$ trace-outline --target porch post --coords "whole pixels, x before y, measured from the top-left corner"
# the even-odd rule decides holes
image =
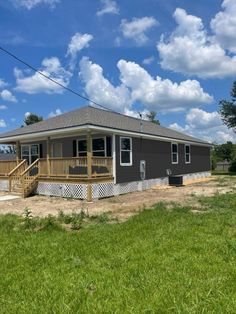
[[[16,160],[18,165],[19,163],[19,161],[21,157],[20,147],[20,143],[18,140],[16,143]]]
[[[47,156],[46,154],[47,160],[47,172],[50,177],[51,170],[50,167],[50,158],[51,154],[50,149],[50,137],[47,137]]]
[[[88,180],[87,197],[87,201],[91,202],[92,200],[92,187],[91,183],[92,173],[92,142],[91,131],[88,131],[87,134],[87,170]]]

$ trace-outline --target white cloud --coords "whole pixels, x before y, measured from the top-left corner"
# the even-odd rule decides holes
[[[6,127],[6,121],[5,123],[4,119],[0,119],[0,128],[2,128]]]
[[[89,42],[93,39],[93,35],[84,33],[86,34],[75,33],[75,35],[73,35],[70,42],[68,46],[67,54],[65,54],[71,58],[70,63],[71,68],[73,68],[75,64],[76,59],[78,52],[85,48],[89,47]]]
[[[147,71],[137,64],[133,62],[128,62],[124,60],[119,60],[118,65],[121,74],[120,77],[122,83],[131,90],[132,102],[138,101],[146,105],[150,109],[161,111],[180,111],[198,104],[206,104],[210,103],[214,100],[209,94],[205,93],[201,87],[199,82],[195,80],[187,80],[177,84],[168,79],[163,79],[160,77],[153,78]]]
[[[0,78],[0,88],[3,88],[7,86],[8,85],[4,80]]]
[[[145,109],[141,111],[136,111],[129,109],[125,108],[124,110],[124,114],[135,118],[140,118],[140,113],[141,115],[143,120],[147,120],[147,115],[149,112],[149,111]]]
[[[157,46],[160,55],[162,68],[190,75],[196,75],[200,77],[223,77],[236,75],[236,56],[227,55],[226,51],[219,44],[214,36],[208,36],[201,19],[195,16],[188,15],[184,9],[177,8],[173,16],[178,26],[166,41],[163,36]]]
[[[236,143],[235,133],[229,129],[223,124],[219,114],[215,111],[216,112],[207,112],[198,108],[192,108],[186,115],[186,122],[185,126],[181,126],[177,123],[170,124],[169,127],[176,130],[180,132],[184,132],[196,137],[210,142],[223,143],[227,141],[231,141]]]
[[[211,27],[213,32],[215,33],[216,39],[225,49],[227,49],[232,52],[236,53],[236,1],[234,0],[224,0],[222,4],[223,9],[224,10],[216,14],[215,19],[214,17],[211,21]]]
[[[125,38],[135,40],[136,44],[141,45],[145,44],[148,40],[148,38],[146,34],[147,31],[154,27],[158,25],[158,21],[153,17],[145,17],[141,18],[134,18],[130,21],[128,21],[124,19],[121,21],[121,30]]]
[[[146,65],[151,65],[149,64],[153,63],[154,59],[154,56],[150,56],[152,57],[146,58],[144,59],[142,63]]]
[[[62,114],[62,112],[60,108],[57,108],[56,110],[49,113],[48,117],[51,118]]]
[[[139,102],[146,106],[148,110],[155,110],[164,112],[171,111],[180,111],[198,105],[211,103],[213,99],[209,94],[205,93],[201,87],[199,82],[195,80],[187,80],[180,83],[181,84],[174,83],[170,80],[166,79],[162,79],[159,77],[153,78],[147,71],[137,64],[133,62],[128,62],[124,60],[120,60],[117,65],[120,72],[120,79],[121,83],[117,86],[115,86],[107,79],[104,76],[102,67],[97,64],[91,62],[87,57],[83,57],[80,62],[80,76],[85,84],[85,92],[92,100],[110,108],[123,112],[128,110],[132,110],[132,106],[135,102]]]
[[[54,8],[56,4],[60,3],[60,0],[11,0],[11,1],[15,7],[23,7],[29,10],[30,10],[35,7],[41,4],[44,4],[50,7],[50,8]]]
[[[14,74],[16,78],[16,86],[15,90],[26,93],[30,94],[45,93],[49,94],[58,93],[63,93],[63,88],[47,79],[38,73],[34,73],[33,75],[26,75],[30,72],[20,70],[16,68],[14,70]],[[59,83],[65,86],[68,86],[70,81],[71,73],[67,71],[62,67],[60,62],[58,58],[54,57],[50,58],[45,58],[42,62],[42,66],[40,70],[43,74],[48,76]]]
[[[97,11],[96,15],[99,16],[103,16],[105,14],[119,14],[119,8],[116,2],[117,1],[111,0],[101,0],[102,7],[101,8],[99,11]]]
[[[0,105],[0,110],[4,110],[7,109],[7,106],[3,105]]]
[[[85,91],[88,96],[94,101],[108,107],[116,110],[121,111],[126,107],[130,107],[131,103],[129,90],[122,84],[116,87],[111,84],[103,75],[103,69],[97,64],[91,62],[87,57],[83,57],[80,62],[80,76],[85,84]]]
[[[0,96],[3,100],[11,102],[17,102],[17,100],[15,96],[13,95],[11,91],[4,89],[4,90],[0,92]]]
[[[26,119],[32,114],[30,112],[26,112],[24,115]]]

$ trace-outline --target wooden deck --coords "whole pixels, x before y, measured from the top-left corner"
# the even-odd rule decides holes
[[[113,157],[93,157],[95,156],[89,158],[85,157],[47,158],[46,159],[40,158],[36,160],[30,165],[27,164],[26,160],[0,161],[0,178],[2,179],[9,180],[9,192],[18,192],[24,197],[26,197],[34,191],[39,181],[54,182],[86,183],[88,184],[98,182],[109,181],[113,180]]]

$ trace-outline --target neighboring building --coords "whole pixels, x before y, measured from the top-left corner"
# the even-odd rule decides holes
[[[228,171],[230,166],[230,161],[229,163],[226,159],[225,161],[220,161],[216,163],[216,166],[215,171],[226,171],[226,172]]]
[[[211,169],[210,156],[211,144],[193,137],[158,125],[151,122],[88,106],[43,121],[32,125],[23,127],[0,135],[0,144],[15,144],[17,148],[18,167],[11,175],[9,179],[11,191],[17,176],[21,178],[16,186],[23,182],[21,188],[26,196],[34,190],[39,194],[91,199],[110,196],[149,188],[157,184],[166,184],[168,180],[168,168],[175,175],[184,175],[184,180],[209,176]],[[5,178],[2,187],[7,189],[8,185]],[[26,162],[20,160],[26,160],[29,166],[27,170]]]
[[[16,159],[16,155],[15,154],[7,153],[0,153],[0,161],[3,160],[7,161],[11,160],[15,160]]]

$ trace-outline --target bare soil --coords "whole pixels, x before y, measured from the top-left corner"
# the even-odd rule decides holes
[[[198,212],[199,203],[198,202],[198,198],[202,196],[212,196],[217,193],[236,192],[236,177],[222,176],[216,176],[201,182],[190,183],[182,187],[171,187],[167,186],[159,187],[154,187],[149,190],[141,192],[136,192],[123,195],[95,201],[91,203],[73,199],[66,199],[54,197],[40,196],[33,196],[26,199],[17,199],[9,201],[0,201],[0,214],[6,214],[8,213],[22,215],[24,209],[27,207],[31,210],[34,216],[44,217],[50,214],[53,215],[57,215],[59,210],[63,210],[64,213],[71,213],[73,210],[79,212],[82,208],[87,211],[88,211],[89,215],[98,215],[104,213],[109,213],[112,217],[116,217],[120,220],[124,220],[145,208],[149,208],[159,202],[176,203],[186,206],[191,205],[193,208],[193,212]],[[0,192],[0,195],[7,195],[3,192]]]

